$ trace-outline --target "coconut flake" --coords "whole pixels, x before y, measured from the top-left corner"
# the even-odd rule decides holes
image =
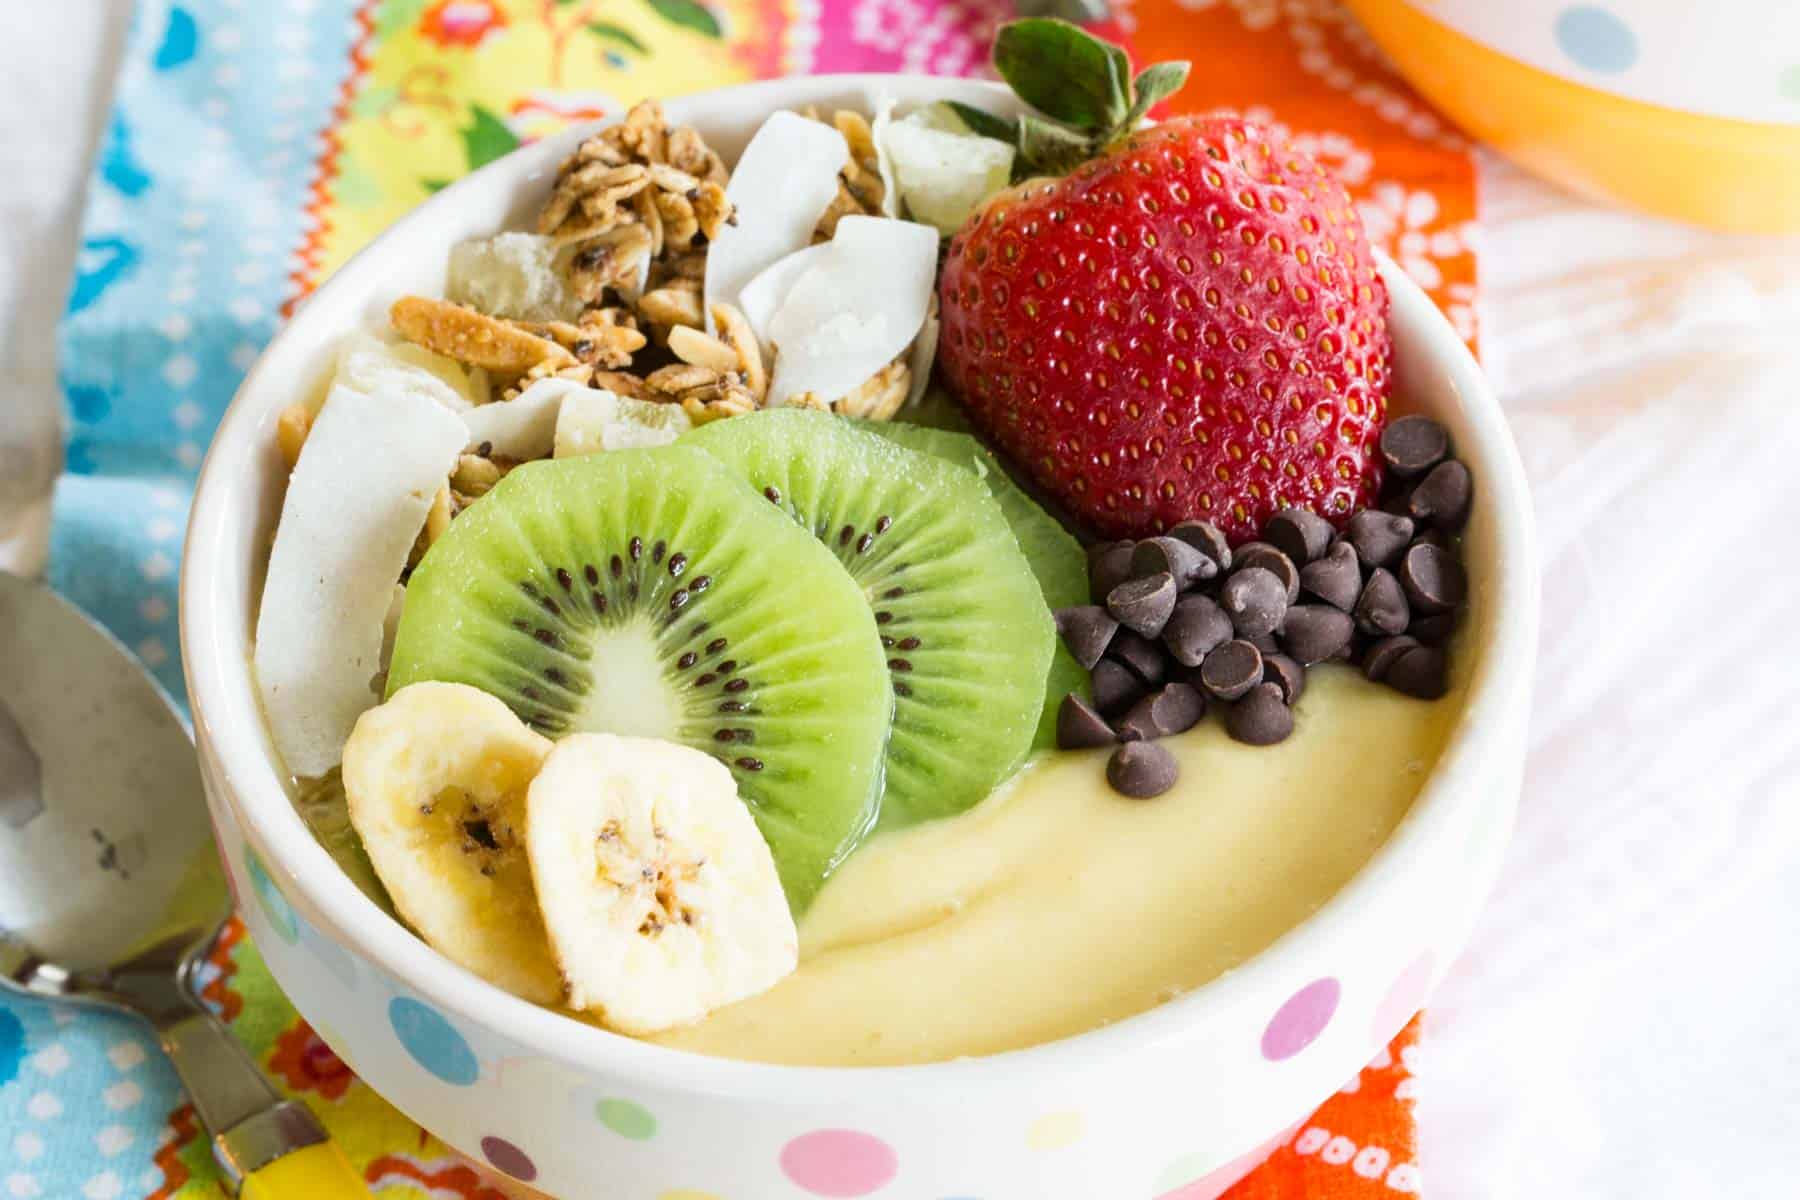
[[[561,404],[568,393],[588,390],[571,380],[546,378],[537,381],[513,399],[485,404],[462,415],[469,434],[464,452],[475,452],[485,443],[489,444],[491,453],[518,460],[531,460],[548,456],[552,452]]]
[[[974,134],[947,105],[931,105],[897,121],[890,121],[877,132],[877,150],[893,174],[901,200],[911,218],[931,224],[946,235],[955,233],[982,202],[1009,183],[1015,154],[1013,146]]]
[[[884,216],[891,218],[902,218],[899,188],[894,172],[891,153],[885,148],[884,139],[885,130],[895,122],[893,115],[896,103],[892,96],[882,95],[876,100],[876,114],[872,123],[871,130],[877,157],[878,173],[883,185],[882,211]]]
[[[811,268],[819,264],[831,249],[831,243],[820,243],[792,253],[769,265],[745,286],[740,295],[738,306],[758,338],[766,357],[772,352],[769,333],[771,323],[796,282]]]
[[[559,247],[552,238],[511,231],[490,238],[461,242],[450,249],[446,297],[456,303],[468,305],[490,316],[530,321],[575,320],[583,306],[567,285],[566,274],[557,267]]]
[[[832,401],[851,391],[906,350],[923,327],[935,287],[938,235],[931,227],[904,221],[848,215],[840,220],[829,250],[794,283],[769,326],[777,357],[767,405],[780,406],[803,394]]]
[[[373,395],[342,385],[333,387],[313,425],[289,482],[270,558],[257,627],[254,664],[272,736],[287,768],[298,777],[317,777],[336,765],[357,718],[378,701],[370,683],[382,669],[384,622],[394,602],[394,587],[438,489],[442,486],[467,438],[463,421],[430,396],[404,388]]]
[[[333,384],[368,396],[409,395],[430,399],[449,411],[461,413],[487,401],[485,371],[476,377],[453,360],[407,342],[385,342],[367,332],[350,333],[340,345],[338,364]]]
[[[609,391],[577,387],[563,397],[555,431],[554,457],[568,458],[606,451],[667,445],[692,428],[692,422],[678,405],[621,397]]]
[[[911,348],[908,365],[910,374],[909,393],[905,404],[909,408],[917,405],[929,385],[941,328],[935,294],[928,314]]]
[[[790,112],[776,112],[763,123],[734,167],[726,193],[736,213],[736,223],[722,229],[707,253],[704,293],[709,332],[713,331],[710,314],[715,303],[737,303],[745,286],[771,263],[807,246],[820,219],[838,192],[838,175],[848,162],[848,143],[835,128]]]

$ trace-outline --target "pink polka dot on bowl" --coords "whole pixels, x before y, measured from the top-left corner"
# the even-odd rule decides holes
[[[848,1200],[869,1195],[888,1184],[898,1172],[898,1156],[885,1142],[871,1135],[855,1131],[830,1129],[815,1131],[793,1139],[783,1149],[780,1156],[781,1167],[790,1180],[810,1194],[835,1200]]]
[[[1341,986],[1336,978],[1326,977],[1314,981],[1299,990],[1283,1004],[1271,1019],[1264,1032],[1261,1042],[1262,1056],[1271,1061],[1281,1061],[1296,1055],[1312,1043],[1326,1028],[1335,1012],[1341,996]]]

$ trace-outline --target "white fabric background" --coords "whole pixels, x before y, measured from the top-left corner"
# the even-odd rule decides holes
[[[1484,178],[1484,352],[1532,475],[1540,519],[1546,609],[1532,747],[1519,833],[1496,898],[1432,1009],[1419,1063],[1427,1195],[1443,1200],[1794,1195],[1792,1154],[1800,1121],[1800,503],[1800,243],[1724,239],[1595,209],[1490,162]],[[54,466],[54,330],[73,260],[81,191],[104,110],[128,0],[17,5],[0,57],[0,564],[7,562],[8,498],[41,496]]]

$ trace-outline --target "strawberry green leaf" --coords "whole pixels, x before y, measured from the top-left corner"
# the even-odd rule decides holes
[[[1083,131],[1111,131],[1122,124],[1130,109],[1128,57],[1120,47],[1094,37],[1071,23],[1049,18],[1029,18],[1002,25],[995,38],[993,59],[996,70],[1022,100],[1053,120]]]
[[[460,131],[466,157],[468,170],[472,171],[510,152],[520,144],[519,139],[498,115],[478,104],[472,107],[473,124]]]
[[[1037,117],[1026,115],[1019,119],[1018,148],[1020,159],[1028,174],[1064,174],[1092,155],[1096,148],[1093,138]]]
[[[622,45],[642,54],[649,54],[649,48],[636,36],[628,30],[611,22],[595,21],[586,26],[587,31],[600,39]]]
[[[1134,82],[1135,99],[1126,121],[1126,132],[1133,128],[1155,104],[1178,91],[1186,83],[1191,65],[1183,60],[1155,64],[1147,68],[1137,76]]]
[[[666,21],[714,39],[722,38],[723,30],[719,20],[710,9],[694,0],[647,0],[651,8]]]
[[[983,110],[954,100],[944,102],[974,134],[1012,144],[1018,139],[1016,122],[995,116]]]

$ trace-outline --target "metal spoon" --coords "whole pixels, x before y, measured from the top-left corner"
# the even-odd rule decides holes
[[[195,753],[186,728],[164,695],[118,642],[47,588],[0,572],[0,986],[27,994],[129,1011],[150,1021],[212,1139],[215,1155],[232,1189],[251,1199],[369,1197],[362,1181],[305,1106],[282,1098],[227,1030],[198,1003],[195,976],[233,907],[205,811]]]

